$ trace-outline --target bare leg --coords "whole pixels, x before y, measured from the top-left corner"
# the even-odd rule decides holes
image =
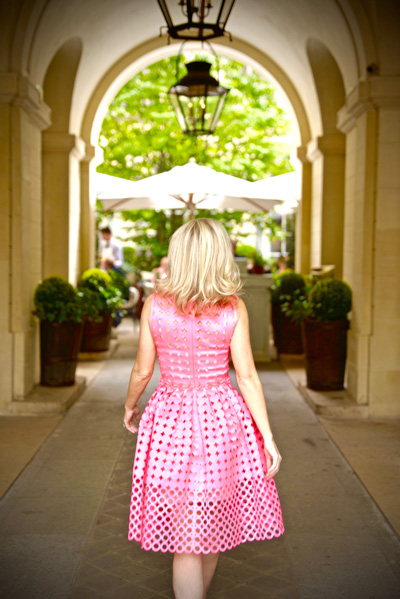
[[[204,599],[209,588],[218,563],[219,553],[211,553],[202,555],[203,565],[203,573],[204,595]]]
[[[203,574],[202,557],[200,554],[188,553],[179,554],[175,552],[173,562],[173,586],[175,599],[203,599],[205,595],[203,579]]]

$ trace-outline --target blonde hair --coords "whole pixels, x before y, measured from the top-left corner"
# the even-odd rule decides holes
[[[216,219],[199,218],[190,221],[178,229],[171,238],[169,248],[168,257],[170,268],[168,275],[156,283],[156,291],[161,295],[171,297],[179,311],[185,313],[193,311],[200,313],[204,308],[212,309],[233,301],[234,296],[239,295],[242,286],[238,268],[234,260],[231,242],[225,229]]]

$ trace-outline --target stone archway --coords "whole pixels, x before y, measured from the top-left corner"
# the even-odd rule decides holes
[[[109,104],[117,92],[134,74],[163,57],[175,55],[179,50],[179,44],[165,45],[165,38],[155,38],[133,49],[119,60],[107,71],[99,82],[88,103],[83,117],[80,135],[87,145],[96,147],[102,120]],[[241,40],[236,40],[232,43],[225,40],[220,40],[213,45],[217,52],[245,63],[250,63],[252,67],[274,83],[286,98],[297,130],[297,139],[300,157],[304,152],[311,138],[311,130],[307,114],[300,96],[287,74],[272,59],[250,44]],[[301,234],[297,236],[296,256],[303,272],[309,272],[309,252],[303,248],[309,248],[311,192],[311,170],[306,164],[303,170],[303,185],[299,219]],[[86,220],[81,222],[82,229],[81,238],[86,241],[92,238],[94,229],[93,210],[95,200],[90,191],[90,174],[94,167],[88,163],[81,163],[81,213],[86,215]],[[92,265],[93,255],[87,246],[82,256],[82,267],[86,268]]]

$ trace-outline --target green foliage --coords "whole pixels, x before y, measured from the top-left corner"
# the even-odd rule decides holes
[[[133,180],[137,180],[187,163],[193,157],[198,164],[248,180],[254,180],[291,171],[293,168],[289,160],[289,146],[285,138],[291,125],[284,112],[276,103],[273,86],[249,67],[225,57],[219,57],[219,77],[222,84],[230,89],[215,135],[198,137],[185,136],[181,131],[168,96],[168,90],[176,81],[176,59],[174,57],[161,60],[143,70],[124,85],[112,102],[102,125],[100,144],[104,151],[104,162],[97,168],[100,172]],[[149,271],[159,265],[161,258],[167,254],[170,236],[190,217],[184,210],[136,210],[120,212],[127,225],[128,238],[138,248],[124,260],[132,269]],[[237,211],[201,210],[196,211],[195,217],[207,217],[219,219],[230,233],[247,218],[272,238],[282,238],[282,229],[269,213],[245,213]],[[109,215],[97,201],[97,222]],[[210,56],[185,53],[186,62],[195,58],[210,60]],[[181,60],[179,78],[186,72]]]
[[[169,240],[172,235],[184,222],[182,211],[144,210],[133,210],[131,211],[121,211],[121,217],[126,223],[125,229],[127,232],[129,240],[135,243],[137,249],[124,248],[124,260],[137,271],[150,271],[155,267],[159,266],[161,258],[167,255],[168,251]]]
[[[318,281],[312,288],[309,293],[309,302],[313,317],[316,321],[337,321],[347,319],[347,314],[351,311],[352,297],[352,292],[350,286],[345,282],[335,278],[329,278]]]
[[[32,312],[41,320],[46,320],[50,322],[61,323],[68,321],[82,322],[82,315],[76,290],[69,282],[61,277],[55,276],[49,276],[37,285],[34,295],[34,300],[35,310]]]
[[[135,180],[185,164],[193,157],[197,163],[249,180],[264,178],[267,174],[276,175],[293,170],[289,160],[289,147],[284,137],[289,132],[289,122],[283,110],[276,103],[273,86],[249,67],[226,57],[219,57],[219,77],[222,84],[231,88],[214,135],[197,137],[185,136],[181,131],[169,99],[168,90],[176,81],[176,57],[163,59],[144,69],[124,85],[114,99],[103,122],[100,137],[100,144],[104,151],[104,163],[97,168],[100,172]],[[210,60],[210,55],[185,53],[185,60],[203,59]],[[186,70],[181,60],[179,77],[185,74]]]
[[[257,251],[255,253],[250,256],[253,262],[253,265],[258,266],[264,266],[266,263],[266,261],[263,256],[261,252]]]
[[[119,290],[123,299],[128,299],[129,295],[129,289],[130,285],[127,277],[123,274],[113,269],[110,269],[109,273],[110,279],[111,277],[112,284],[115,288]]]
[[[78,284],[79,288],[88,288],[96,291],[100,288],[110,288],[112,285],[112,280],[109,274],[102,270],[97,268],[87,270],[82,273],[81,278]]]
[[[272,301],[275,303],[279,302],[280,303],[293,302],[293,300],[302,296],[305,292],[306,282],[304,276],[289,269],[288,269],[280,273],[274,275],[274,283],[272,289]]]
[[[264,266],[268,262],[264,258],[261,252],[252,246],[243,244],[236,247],[236,255],[248,258],[252,260],[254,265]]]
[[[125,229],[128,235],[129,240],[134,242],[137,249],[124,247],[124,261],[137,271],[150,271],[159,265],[162,257],[167,255],[168,251],[169,241],[174,232],[187,220],[188,216],[183,210],[134,210],[132,211],[121,211],[121,217],[126,223]],[[221,211],[200,209],[196,211],[195,218],[215,218],[221,222],[231,236],[237,226],[244,222],[246,214],[240,211]]]
[[[95,268],[87,270],[83,273],[78,284],[78,293],[83,313],[85,319],[93,321],[102,322],[104,314],[111,314],[114,318],[117,308],[121,305],[122,299],[122,295],[119,289],[114,286],[110,275],[99,269]]]
[[[352,294],[350,286],[345,282],[335,278],[323,279],[319,279],[316,277],[310,277],[306,279],[306,285],[303,291],[296,294],[291,301],[286,300],[281,305],[283,312],[287,315],[291,317],[294,322],[299,323],[306,320],[314,320],[324,322],[343,320],[347,319],[347,315],[351,308]]]
[[[243,257],[250,258],[253,256],[256,251],[257,251],[255,247],[246,244],[236,245],[236,254]]]

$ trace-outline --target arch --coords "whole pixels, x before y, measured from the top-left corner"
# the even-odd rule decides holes
[[[165,36],[152,39],[134,48],[113,64],[100,80],[87,105],[81,124],[80,135],[87,144],[96,145],[98,136],[103,118],[109,104],[121,87],[135,74],[147,66],[164,57],[175,55],[179,50],[180,44],[167,45]],[[286,97],[294,115],[298,128],[298,140],[300,145],[306,145],[311,138],[309,121],[302,101],[294,85],[284,71],[272,59],[250,44],[242,40],[235,39],[232,43],[225,40],[220,40],[213,46],[216,50],[240,61],[251,63],[254,68],[273,81]],[[188,43],[187,50],[192,47]]]
[[[307,42],[307,54],[313,75],[319,102],[323,131],[324,135],[328,134],[337,133],[336,122],[336,116],[338,111],[344,105],[345,97],[345,89],[342,75],[334,58],[330,52],[323,43],[316,39],[311,38]]]
[[[74,83],[82,52],[82,41],[75,36],[63,44],[57,51],[47,69],[43,86],[45,102],[52,108],[52,125],[48,130],[69,133],[69,123]]]
[[[76,279],[79,261],[80,194],[79,177],[79,162],[83,153],[82,141],[70,134],[70,117],[73,92],[82,52],[82,41],[76,36],[65,42],[56,52],[46,71],[43,88],[45,100],[52,110],[52,124],[43,134],[43,250],[43,276],[58,274],[72,281]]]
[[[358,78],[365,79],[367,71],[367,64],[378,64],[378,56],[376,42],[371,27],[371,15],[367,15],[373,8],[368,8],[365,4],[354,0],[335,0],[344,17],[351,36],[352,37],[357,60],[358,74]]]
[[[343,256],[344,220],[345,135],[336,128],[337,113],[344,103],[345,99],[345,90],[342,75],[334,58],[326,46],[319,40],[312,38],[307,41],[306,50],[312,73],[317,94],[323,135],[315,139],[309,151],[309,156],[312,161],[313,176],[311,210],[311,218],[313,234],[311,238],[311,265],[318,266],[324,264],[335,264],[337,276],[342,277]]]

